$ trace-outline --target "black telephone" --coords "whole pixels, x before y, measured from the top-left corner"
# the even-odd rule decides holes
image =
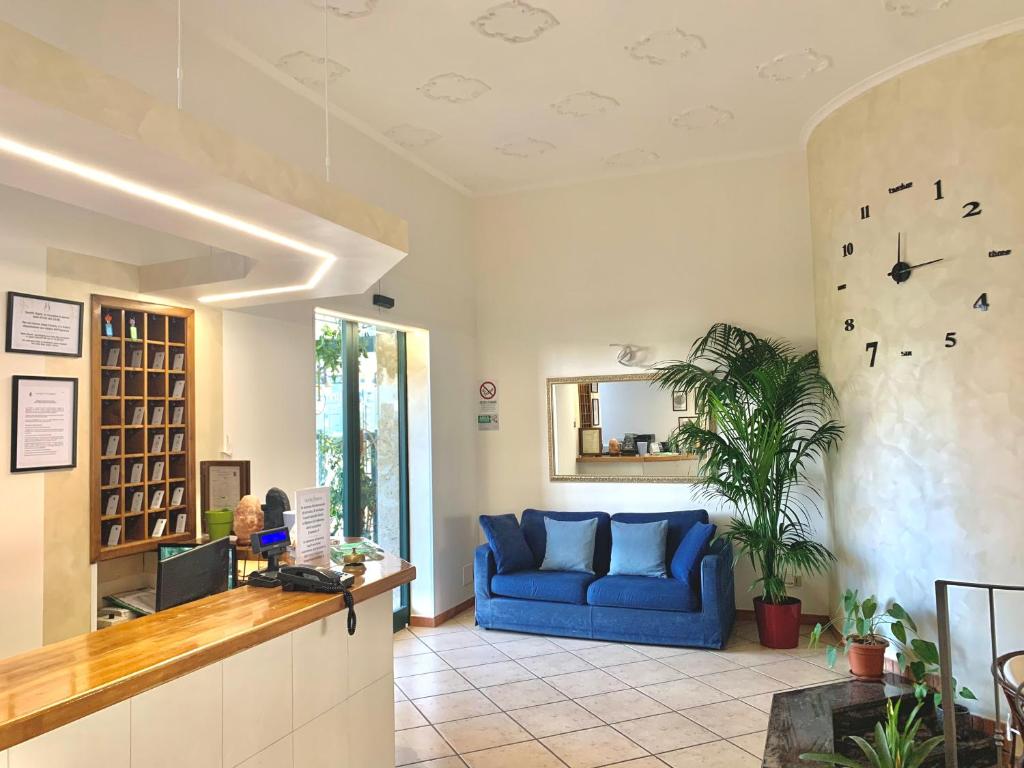
[[[355,581],[352,574],[335,571],[328,568],[315,568],[299,565],[281,566],[278,575],[284,591],[302,591],[322,593],[341,593],[348,611],[347,625],[349,636],[356,632],[356,617],[353,597],[348,588]]]

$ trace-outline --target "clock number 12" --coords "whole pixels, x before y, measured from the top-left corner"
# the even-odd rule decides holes
[[[879,344],[878,341],[874,341],[867,343],[865,349],[871,353],[869,364],[869,367],[875,367],[877,353]]]

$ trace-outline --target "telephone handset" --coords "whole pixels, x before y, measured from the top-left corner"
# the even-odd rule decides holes
[[[353,598],[349,588],[355,580],[352,574],[335,571],[328,568],[315,568],[299,565],[281,566],[278,575],[284,591],[302,591],[322,593],[341,593],[348,611],[347,623],[349,635],[354,635],[356,628],[356,617]]]

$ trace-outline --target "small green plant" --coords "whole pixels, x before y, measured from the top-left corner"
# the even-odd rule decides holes
[[[874,745],[861,737],[853,736],[847,737],[853,741],[864,755],[866,762],[861,762],[837,753],[806,753],[799,755],[802,760],[849,768],[918,768],[943,741],[943,736],[937,736],[918,743],[914,740],[921,725],[919,714],[922,704],[918,703],[901,729],[899,722],[900,702],[889,699],[886,705],[886,719],[876,724],[874,734]]]

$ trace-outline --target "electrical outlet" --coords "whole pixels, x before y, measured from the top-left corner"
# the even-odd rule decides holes
[[[801,587],[801,577],[798,575],[791,575],[786,578],[785,583],[786,587]]]
[[[463,566],[462,573],[462,582],[463,586],[467,586],[473,583],[473,568],[472,564],[467,564]]]

